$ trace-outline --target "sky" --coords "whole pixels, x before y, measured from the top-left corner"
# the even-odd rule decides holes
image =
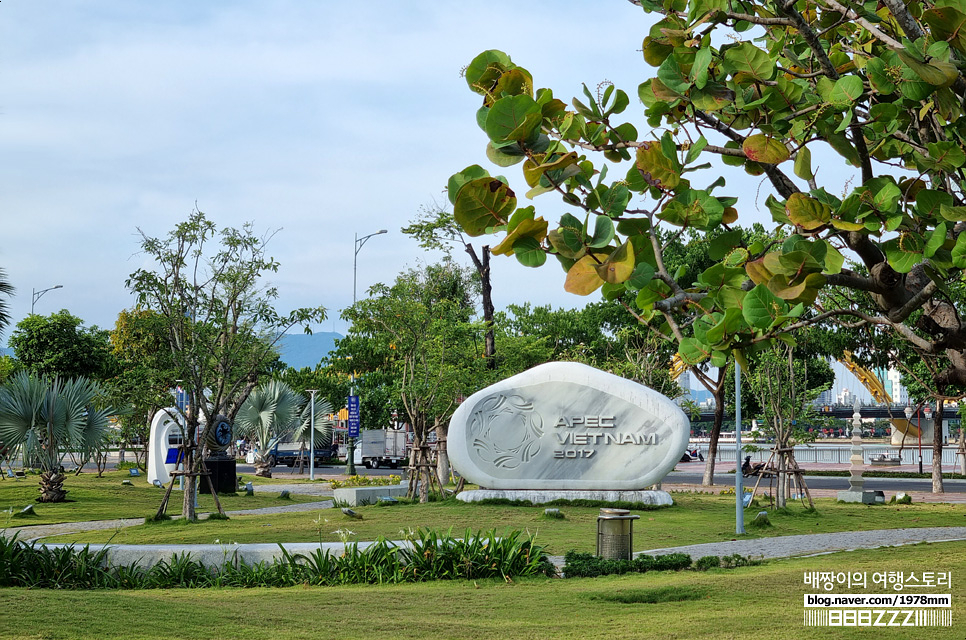
[[[501,170],[485,160],[486,137],[474,121],[481,98],[467,89],[460,70],[484,49],[501,49],[533,74],[536,87],[551,87],[565,102],[603,81],[612,81],[632,98],[625,116],[646,131],[636,86],[655,72],[643,62],[639,48],[654,19],[626,0],[593,3],[575,0],[475,3],[428,1],[309,2],[290,0],[154,0],[7,0],[0,5],[0,263],[18,292],[9,305],[14,324],[31,312],[32,292],[62,284],[36,300],[35,312],[45,315],[65,308],[89,325],[112,328],[118,312],[135,304],[124,280],[138,268],[152,266],[139,251],[140,233],[162,237],[197,207],[221,227],[252,223],[259,234],[276,232],[268,248],[282,266],[269,280],[279,290],[278,311],[324,305],[330,318],[313,330],[346,332],[338,313],[352,302],[355,239],[386,228],[388,234],[371,237],[356,255],[359,298],[375,282],[389,283],[404,269],[438,259],[400,231],[426,206],[449,203],[443,190],[450,175],[474,163],[507,176],[518,194],[527,191],[518,167]],[[495,304],[499,309],[513,302],[576,308],[592,300],[563,292],[564,272],[552,263],[530,270],[509,257],[492,259]],[[742,196],[741,223],[769,220],[763,206],[768,186],[731,169],[728,190]],[[549,193],[535,201],[540,214],[552,221],[568,208]],[[497,243],[495,238],[480,238],[476,245]]]

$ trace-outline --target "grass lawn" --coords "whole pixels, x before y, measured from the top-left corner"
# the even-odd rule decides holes
[[[511,583],[499,581],[439,582],[412,585],[230,590],[84,591],[0,589],[0,637],[21,640],[167,638],[208,639],[269,637],[275,640],[302,639],[428,639],[508,640],[544,638],[586,640],[624,638],[722,640],[918,638],[962,640],[966,632],[966,613],[960,604],[966,596],[966,543],[959,542],[854,552],[770,562],[762,566],[705,572],[653,573],[589,579],[534,579]],[[871,573],[883,571],[952,571],[952,588],[933,589],[933,593],[952,593],[953,627],[871,629],[803,627],[803,594],[817,591],[803,582],[805,571],[866,571],[869,585],[866,589],[836,589],[836,594],[881,593],[888,591],[872,584]]]
[[[65,485],[68,501],[63,503],[39,503],[39,475],[30,475],[19,481],[8,479],[0,481],[0,527],[153,516],[162,500],[164,490],[149,484],[145,476],[131,478],[128,471],[106,471],[100,479],[93,473],[84,472],[78,476],[68,475]],[[246,474],[244,481],[253,481],[256,488],[255,496],[247,497],[243,494],[218,496],[224,508],[229,511],[282,505],[294,502],[313,502],[323,498],[292,494],[292,500],[279,500],[277,491],[270,491],[271,484],[289,484],[293,482],[279,479],[258,479]],[[37,517],[11,519],[3,511],[10,509],[16,512],[33,503]],[[168,513],[175,516],[181,513],[182,493],[175,488],[169,502]],[[215,511],[214,502],[210,495],[199,495],[198,502],[200,511]],[[121,485],[124,479],[130,480],[132,485]]]
[[[363,519],[351,519],[335,509],[283,514],[236,516],[227,521],[204,521],[190,524],[179,521],[125,528],[120,531],[92,531],[57,537],[56,542],[112,542],[116,544],[196,543],[231,542],[243,543],[264,542],[339,542],[336,530],[346,528],[355,533],[354,540],[399,539],[401,530],[418,527],[445,531],[451,528],[457,536],[466,530],[479,531],[516,529],[536,533],[536,540],[553,554],[561,555],[570,549],[587,552],[595,551],[598,508],[561,506],[565,519],[549,519],[544,516],[544,507],[466,504],[451,500],[440,503],[355,507]],[[864,505],[839,503],[831,499],[819,499],[816,512],[806,511],[798,503],[783,514],[767,508],[773,527],[757,528],[746,526],[748,538],[783,535],[894,528],[966,525],[966,506],[960,504]],[[640,519],[634,525],[634,548],[639,550],[734,539],[734,497],[695,493],[674,493],[675,506],[651,511],[639,511]],[[746,524],[763,508],[753,506],[746,511]]]

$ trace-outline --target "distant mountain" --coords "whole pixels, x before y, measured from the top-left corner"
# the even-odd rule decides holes
[[[316,332],[312,334],[284,334],[277,344],[281,359],[287,366],[299,369],[306,367],[314,369],[319,363],[324,358],[334,349],[336,340],[345,337],[340,334],[332,332]]]
[[[340,334],[332,332],[316,332],[312,335],[304,334],[284,334],[277,344],[283,362],[288,366],[298,369],[306,367],[314,369],[318,363],[334,349],[335,341],[344,337]],[[7,355],[12,357],[14,354],[13,349],[0,347],[0,356]]]

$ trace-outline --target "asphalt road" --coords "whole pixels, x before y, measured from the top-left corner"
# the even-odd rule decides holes
[[[864,477],[866,490],[922,492],[932,492],[932,484],[930,479],[897,478],[876,478]],[[692,463],[687,465],[683,464],[666,476],[663,481],[669,483],[700,484],[703,476],[703,463],[696,466]],[[848,488],[848,477],[840,476],[810,476],[806,470],[805,476],[808,487],[816,489],[834,489],[843,490]],[[948,480],[943,481],[945,493],[966,493],[966,480]],[[716,485],[733,486],[735,482],[735,474],[723,473],[715,473],[714,480]],[[753,485],[757,478],[751,477],[743,479],[746,486]]]

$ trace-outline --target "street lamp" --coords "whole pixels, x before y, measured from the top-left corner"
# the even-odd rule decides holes
[[[314,481],[314,443],[315,421],[315,395],[317,391],[315,388],[307,390],[310,394],[310,448],[310,481]]]
[[[358,254],[368,239],[374,236],[387,233],[387,230],[383,229],[360,238],[357,233],[355,234],[354,245],[353,278],[353,305],[357,300],[357,258]],[[355,438],[351,436],[348,440],[347,450],[348,454],[347,465],[347,474],[351,476],[356,474],[354,459],[355,445]],[[354,371],[351,378],[350,391],[350,397],[354,395],[354,384],[355,374]]]
[[[56,289],[62,288],[64,285],[58,285],[37,291],[36,289],[32,289],[31,315],[35,314],[34,313],[34,307],[36,302],[47,292]]]
[[[385,229],[367,235],[360,238],[355,234],[354,256],[353,271],[353,303],[356,304],[357,264],[357,256],[361,249],[368,239],[374,236],[388,233]]]

